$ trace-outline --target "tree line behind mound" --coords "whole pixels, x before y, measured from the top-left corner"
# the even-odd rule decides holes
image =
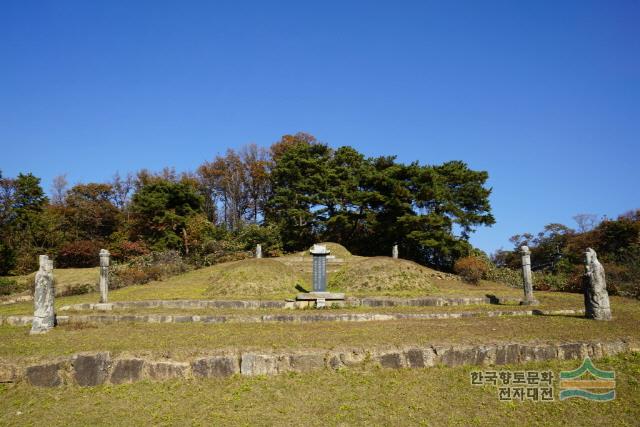
[[[85,267],[97,265],[99,248],[108,248],[116,260],[124,261],[153,252],[175,250],[195,265],[211,263],[228,254],[252,250],[259,242],[268,255],[304,250],[317,241],[335,241],[358,255],[389,255],[393,244],[400,244],[403,257],[440,269],[450,269],[457,258],[471,254],[472,248],[467,239],[476,227],[494,224],[489,202],[490,189],[486,187],[488,172],[472,170],[460,160],[439,165],[403,164],[392,156],[368,158],[351,147],[332,148],[307,134],[286,135],[267,149],[250,144],[239,151],[231,150],[203,163],[193,172],[178,173],[168,167],[156,174],[144,169],[124,177],[116,174],[110,182],[77,184],[68,189],[64,174],[54,179],[50,198],[43,191],[40,179],[30,173],[22,173],[14,178],[0,177],[0,275],[27,273],[36,269],[37,255],[46,253],[55,258],[57,267]]]

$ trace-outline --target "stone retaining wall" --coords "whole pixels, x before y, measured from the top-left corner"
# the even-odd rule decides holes
[[[253,300],[146,300],[144,301],[125,301],[108,303],[114,309],[140,309],[159,308],[182,309],[206,309],[210,308],[219,309],[247,309],[270,308],[285,308],[285,301]],[[88,303],[65,306],[61,307],[61,311],[65,311],[72,310],[76,311],[93,310],[97,309],[98,304]]]
[[[14,296],[10,298],[6,298],[0,299],[0,305],[10,305],[18,303],[23,302],[33,301],[33,296],[29,295],[17,295],[19,296]]]
[[[237,374],[250,376],[261,375],[272,375],[289,372],[308,372],[316,370],[358,367],[377,367],[394,369],[407,368],[426,368],[438,365],[449,366],[476,365],[481,366],[515,364],[533,361],[580,359],[588,356],[595,359],[635,349],[625,340],[543,344],[502,343],[475,346],[465,345],[442,345],[408,346],[400,348],[385,348],[334,350],[311,350],[291,352],[256,351],[215,353],[188,361],[154,360],[135,357],[113,357],[109,352],[83,353],[23,367],[0,361],[0,382],[10,383],[25,381],[34,386],[52,387],[68,384],[83,386],[94,386],[107,383],[114,384],[130,383],[145,379],[159,381],[171,379],[222,378]]]
[[[493,301],[488,297],[430,297],[408,298],[384,298],[366,297],[368,298],[353,299],[357,301],[355,305],[361,306],[374,307],[405,306],[449,306],[472,305],[480,305],[489,304]]]
[[[137,309],[160,308],[183,309],[261,309],[288,308],[288,301],[268,300],[147,300],[145,301],[126,301],[109,303],[111,309]],[[406,298],[389,298],[377,297],[357,298],[351,297],[346,299],[345,305],[355,307],[361,306],[370,307],[415,306],[448,306],[471,305],[481,305],[501,302],[498,298],[482,297],[428,297]],[[88,303],[62,306],[61,311],[73,310],[73,311],[96,310],[105,305]]]
[[[324,322],[328,321],[341,322],[356,322],[402,320],[423,320],[492,317],[527,316],[539,315],[543,316],[562,315],[579,315],[584,314],[584,310],[502,310],[498,311],[477,311],[434,313],[330,313],[304,314],[242,315],[172,315],[158,314],[136,315],[97,314],[85,315],[55,316],[58,325],[73,324],[96,324],[129,322],[144,323],[269,323],[273,322],[296,323]],[[19,315],[0,317],[0,324],[7,324],[13,326],[23,326],[31,324],[33,316]]]

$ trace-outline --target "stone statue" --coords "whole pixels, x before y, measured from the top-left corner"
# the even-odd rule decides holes
[[[398,245],[396,244],[394,244],[392,248],[392,258],[394,259],[398,259],[399,253],[398,249]]]
[[[101,249],[99,253],[100,261],[100,280],[99,284],[100,292],[100,303],[108,303],[109,278],[109,274],[110,254],[106,249]]]
[[[523,245],[520,250],[522,257],[522,272],[523,278],[524,298],[521,304],[524,305],[538,305],[539,303],[535,298],[533,294],[533,282],[531,268],[530,251],[527,245]]]
[[[608,295],[606,287],[605,271],[602,265],[598,260],[596,252],[592,249],[588,248],[585,253],[584,297],[585,303],[585,314],[587,318],[591,318],[597,320],[611,320],[612,318]]]
[[[48,332],[55,324],[54,301],[55,294],[53,270],[53,262],[45,255],[39,256],[39,269],[35,277],[34,308],[34,316],[31,329],[30,334],[39,334]]]
[[[256,249],[256,257],[257,259],[261,259],[262,257],[262,248],[260,244],[257,244]]]

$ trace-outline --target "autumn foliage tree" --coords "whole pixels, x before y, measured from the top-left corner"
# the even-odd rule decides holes
[[[111,185],[98,183],[77,184],[67,192],[65,199],[65,212],[66,228],[74,240],[93,240],[102,241],[109,237],[118,228],[120,211],[113,203],[114,193]]]

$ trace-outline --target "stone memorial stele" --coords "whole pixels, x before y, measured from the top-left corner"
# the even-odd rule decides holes
[[[585,253],[584,297],[585,305],[585,317],[597,320],[611,320],[612,317],[606,284],[605,273],[603,266],[598,260],[596,252],[592,249],[588,248]]]
[[[326,269],[327,257],[330,253],[326,246],[320,245],[314,245],[310,252],[313,256],[312,275],[313,292],[326,292],[327,284],[327,274]]]
[[[399,253],[398,249],[398,245],[396,243],[392,248],[392,258],[394,259],[398,259]]]
[[[521,303],[523,305],[538,305],[539,303],[535,298],[533,294],[533,282],[531,270],[531,262],[530,255],[531,253],[527,245],[523,245],[520,250],[522,257],[522,272],[523,278],[524,298]]]
[[[327,292],[327,262],[330,252],[326,246],[314,244],[310,251],[313,257],[312,262],[312,286],[313,288],[311,292],[302,293],[297,295],[296,300],[305,307],[311,306],[315,305],[316,308],[323,308],[328,306],[332,306],[345,300],[345,293]]]
[[[110,253],[105,249],[101,249],[99,253],[100,261],[100,280],[99,284],[100,292],[100,303],[104,304],[108,303],[109,276]]]
[[[40,255],[39,260],[39,269],[35,277],[34,306],[34,315],[30,334],[41,334],[47,332],[54,327],[55,323],[54,302],[55,295],[53,269],[53,262],[45,255]]]
[[[262,257],[262,248],[260,244],[257,244],[256,249],[256,257],[257,259],[261,259]]]

